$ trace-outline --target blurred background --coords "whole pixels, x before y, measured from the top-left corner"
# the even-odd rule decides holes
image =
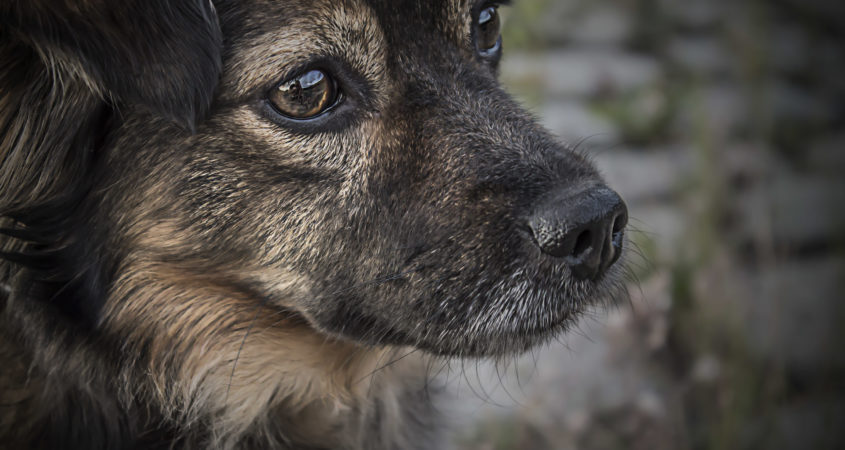
[[[446,370],[454,401],[444,406],[456,419],[456,446],[465,450],[538,449],[845,449],[845,248],[845,0],[519,0],[503,11],[505,52],[500,76],[507,88],[561,139],[589,154],[629,205],[631,219],[629,263],[630,301],[586,317],[574,331],[535,353],[497,365],[469,363]]]

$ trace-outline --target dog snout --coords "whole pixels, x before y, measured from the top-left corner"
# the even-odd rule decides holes
[[[529,218],[528,223],[535,243],[543,253],[562,260],[569,267],[576,278],[593,280],[601,277],[619,258],[622,252],[624,232],[628,219],[627,208],[623,200],[615,191],[603,186],[598,186],[575,191],[569,190],[558,192],[543,201]]]

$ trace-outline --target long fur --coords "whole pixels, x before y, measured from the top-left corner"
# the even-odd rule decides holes
[[[500,89],[495,79],[499,57],[478,56],[471,22],[485,3],[460,0],[417,1],[355,0],[127,0],[8,0],[0,8],[0,280],[0,448],[68,449],[231,448],[336,448],[349,449],[440,448],[429,368],[443,357],[496,357],[524,351],[566,330],[579,313],[618,284],[618,267],[598,280],[575,280],[565,264],[539,253],[520,221],[551,192],[602,185],[601,179],[586,159],[555,141]],[[264,93],[299,71],[311,66],[334,72],[346,96],[329,121],[291,122],[269,109]]]

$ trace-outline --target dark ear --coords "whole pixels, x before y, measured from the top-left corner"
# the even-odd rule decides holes
[[[209,0],[0,0],[0,303],[11,292],[23,299],[41,300],[54,305],[66,315],[96,323],[97,302],[103,297],[99,253],[88,238],[91,214],[82,206],[96,175],[97,160],[114,124],[119,123],[121,107],[141,107],[192,130],[209,108],[220,72],[221,34],[214,9]]]
[[[0,6],[0,24],[4,34],[29,46],[39,55],[55,80],[61,82],[64,77],[74,77],[81,80],[95,94],[100,96],[119,108],[122,103],[139,105],[191,129],[208,109],[220,72],[221,35],[214,7],[209,0],[4,0]]]

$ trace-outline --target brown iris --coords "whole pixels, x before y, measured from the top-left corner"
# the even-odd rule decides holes
[[[284,82],[270,93],[269,99],[279,112],[289,117],[297,119],[305,119],[317,116],[335,104],[337,100],[337,90],[334,80],[325,72],[321,70],[311,70]]]
[[[500,36],[500,19],[496,7],[492,6],[484,9],[480,12],[477,27],[477,44],[479,49],[483,52],[489,52],[495,49],[498,44]]]

